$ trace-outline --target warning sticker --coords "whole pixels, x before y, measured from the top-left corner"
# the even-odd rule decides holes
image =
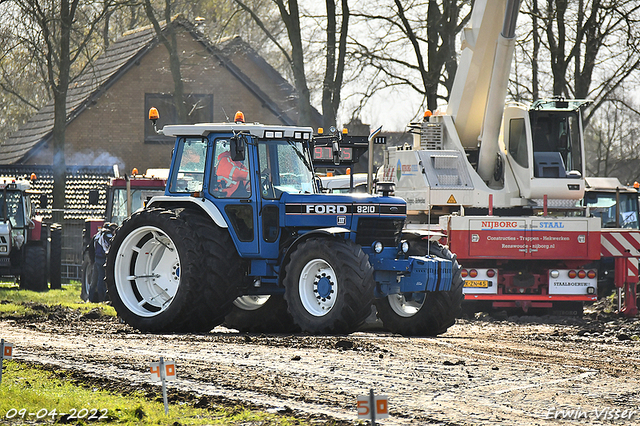
[[[457,202],[453,194],[448,198],[447,203],[450,204],[456,204]]]

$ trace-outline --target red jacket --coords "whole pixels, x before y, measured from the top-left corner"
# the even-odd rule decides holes
[[[216,174],[219,182],[223,182],[221,191],[228,197],[232,196],[235,191],[239,188],[240,184],[245,185],[248,179],[249,171],[244,165],[243,162],[237,161],[233,161],[228,151],[223,151],[218,157],[219,162],[217,167]]]

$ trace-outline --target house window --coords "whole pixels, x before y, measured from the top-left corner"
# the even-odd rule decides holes
[[[160,117],[157,122],[156,128],[161,129],[168,124],[193,124],[213,121],[213,94],[190,94],[185,96],[187,119],[185,123],[179,122],[172,94],[159,94],[147,93],[145,96],[145,143],[164,143],[173,144],[174,138],[156,134],[153,128],[153,124],[148,118],[148,111],[152,106],[158,109]]]

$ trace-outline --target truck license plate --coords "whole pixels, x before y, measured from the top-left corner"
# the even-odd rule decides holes
[[[471,288],[488,288],[488,280],[465,280],[464,287]]]

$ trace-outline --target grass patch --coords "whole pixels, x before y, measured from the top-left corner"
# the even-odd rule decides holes
[[[78,281],[62,286],[61,290],[51,290],[44,292],[38,292],[26,290],[21,290],[17,284],[11,283],[0,283],[0,318],[9,318],[36,316],[42,313],[42,309],[38,309],[43,305],[48,306],[59,306],[79,311],[85,313],[97,308],[101,311],[103,315],[116,316],[115,309],[108,305],[97,303],[87,303],[83,302],[80,296],[81,290],[81,285]]]
[[[68,421],[73,424],[90,424],[96,421],[86,421],[94,413],[96,417],[105,416],[102,420],[113,424],[136,425],[244,425],[284,426],[295,425],[308,425],[307,420],[300,420],[290,416],[280,416],[239,407],[228,408],[216,406],[209,408],[196,408],[186,403],[170,403],[169,414],[165,416],[163,402],[148,398],[143,391],[130,393],[126,396],[91,387],[79,386],[61,376],[64,372],[54,372],[15,361],[6,361],[0,391],[0,424],[24,424],[27,420],[36,421],[39,413],[42,418],[37,421],[49,423]],[[79,419],[63,419],[62,414],[75,412]],[[24,417],[19,413],[24,408]],[[158,387],[158,392],[161,400],[161,392]],[[56,414],[52,416],[54,408]]]

